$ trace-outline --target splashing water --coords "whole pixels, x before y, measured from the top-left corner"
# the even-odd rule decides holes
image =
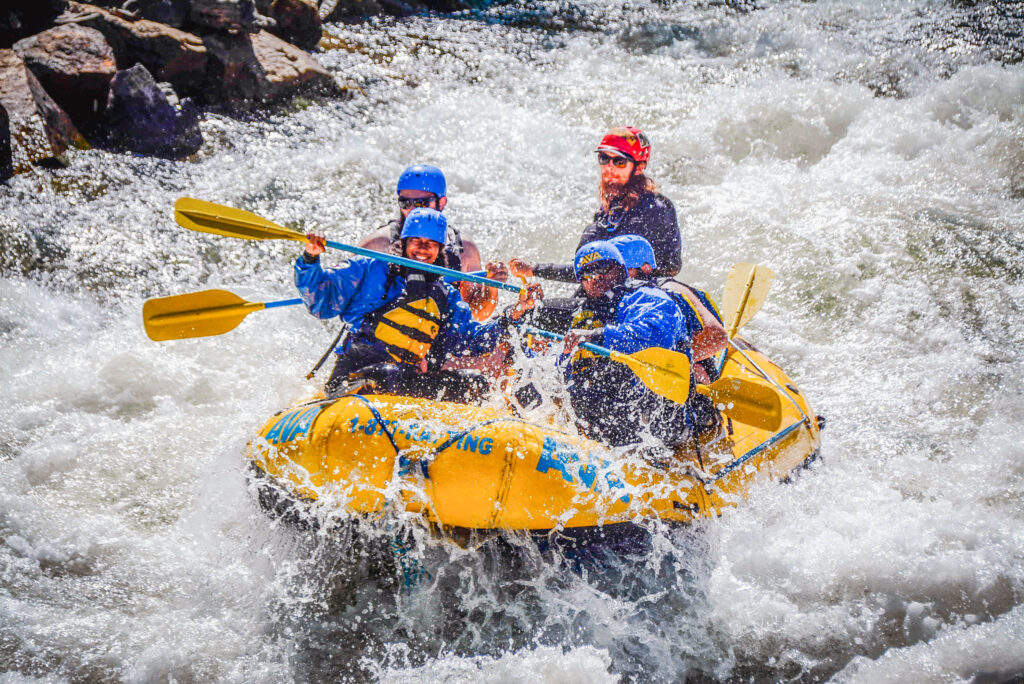
[[[16,177],[0,190],[0,380],[0,663],[23,676],[77,680],[362,681],[678,681],[686,679],[888,681],[1019,677],[1024,671],[1024,363],[1024,71],[1019,38],[1024,19],[1021,3],[873,2],[599,3],[506,4],[450,17],[331,26],[321,62],[365,92],[346,102],[316,102],[245,123],[211,113],[202,122],[206,143],[196,160],[177,162],[77,151],[69,169]],[[822,464],[790,486],[764,485],[728,515],[680,530],[652,525],[644,553],[614,547],[582,556],[515,535],[462,548],[433,538],[411,520],[299,530],[273,522],[253,503],[242,454],[250,436],[270,413],[315,390],[301,378],[334,335],[297,307],[259,313],[225,336],[157,345],[146,340],[138,311],[146,298],[221,286],[255,300],[292,297],[290,266],[297,244],[235,241],[183,231],[172,223],[171,203],[183,194],[238,206],[294,227],[316,226],[349,243],[391,218],[393,183],[406,164],[436,162],[449,177],[449,218],[475,238],[487,258],[567,259],[596,205],[595,141],[619,122],[642,126],[654,143],[650,174],[677,206],[684,237],[684,279],[718,293],[733,261],[760,261],[777,272],[773,292],[747,334],[790,373],[829,421]]]

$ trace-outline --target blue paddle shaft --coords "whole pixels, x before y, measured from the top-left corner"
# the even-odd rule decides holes
[[[325,241],[328,247],[357,254],[408,267],[414,269],[449,277],[452,281],[466,281],[479,283],[513,292],[519,293],[522,288],[511,284],[468,273],[465,273],[410,259],[333,241]]]
[[[559,334],[531,327],[527,327],[527,332],[538,336],[560,341],[564,339],[564,335]],[[600,346],[589,343],[582,343],[581,348],[604,357],[610,357],[612,352],[608,349]]]
[[[272,302],[268,302],[264,303],[264,308],[267,309],[302,304],[303,300],[299,298],[294,298],[296,299],[282,300]]]

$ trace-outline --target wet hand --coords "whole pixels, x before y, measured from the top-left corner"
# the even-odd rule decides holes
[[[519,301],[509,313],[513,320],[518,320],[526,313],[534,308],[537,300],[543,299],[544,295],[541,286],[537,282],[529,285],[524,289],[520,291],[520,296]]]
[[[318,256],[324,252],[326,247],[326,240],[324,234],[318,231],[314,231],[306,234],[305,252],[312,257]]]
[[[520,277],[533,277],[535,267],[532,263],[516,258],[512,258],[508,264],[508,270],[513,276]]]
[[[582,344],[589,342],[601,331],[599,330],[570,329],[565,335],[563,341],[563,355],[569,356],[579,349]]]
[[[486,266],[486,277],[503,282],[507,282],[509,273],[508,270],[504,264],[500,262],[489,262]]]

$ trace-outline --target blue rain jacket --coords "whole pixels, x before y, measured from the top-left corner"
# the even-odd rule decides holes
[[[683,342],[688,351],[691,339],[683,316],[676,302],[665,291],[645,286],[627,292],[622,295],[616,308],[613,322],[605,324],[597,344],[622,353],[629,354],[651,347],[673,349]]]
[[[324,270],[319,260],[308,264],[300,254],[295,263],[294,270],[295,283],[303,300],[311,314],[322,319],[339,316],[350,325],[353,334],[334,351],[342,355],[354,340],[362,337],[365,342],[372,343],[372,338],[363,335],[363,322],[369,314],[399,298],[405,290],[405,277],[396,276],[388,283],[389,264],[369,257],[354,256],[337,268]],[[434,346],[440,345],[440,353],[445,356],[458,354],[479,355],[492,351],[506,331],[510,320],[504,315],[482,324],[473,319],[471,309],[462,299],[457,289],[450,284],[442,283],[448,300],[439,303],[443,321]]]

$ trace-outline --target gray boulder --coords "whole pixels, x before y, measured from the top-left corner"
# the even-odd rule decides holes
[[[72,23],[93,28],[102,33],[114,51],[117,63],[122,69],[135,64],[141,64],[160,81],[170,82],[178,92],[191,93],[198,92],[203,83],[207,60],[206,50],[201,39],[195,35],[157,22],[144,19],[132,20],[95,6],[71,1],[68,10],[60,19],[60,23]]]
[[[337,95],[343,92],[333,77],[309,54],[265,31],[251,35],[209,34],[203,38],[210,57],[208,92],[218,94],[226,100],[270,101],[302,93]]]
[[[277,24],[267,30],[288,42],[307,50],[314,50],[319,43],[322,31],[322,23],[315,0],[273,0],[267,10],[269,16]]]
[[[110,82],[117,70],[113,50],[99,31],[78,25],[66,25],[56,27],[22,40],[15,44],[14,49],[50,95],[69,115],[80,128],[96,125],[106,108]]]
[[[198,25],[216,30],[234,33],[245,32],[255,32],[269,25],[268,19],[257,12],[254,0],[191,0],[189,11],[189,20]]]
[[[12,49],[0,49],[0,106],[4,107],[9,118],[9,127],[14,171],[20,173],[28,170],[31,164],[45,164],[53,160],[59,161],[69,146],[76,145],[85,146],[85,141],[66,113],[48,94],[19,56]]]
[[[137,153],[172,158],[180,158],[196,152],[204,142],[199,127],[199,111],[189,98],[179,99],[172,86],[167,83],[158,83],[144,66],[140,64],[116,73],[112,82],[110,100],[107,111],[109,126],[108,142],[112,147]]]
[[[124,10],[130,12],[138,18],[154,21],[177,28],[181,28],[188,18],[189,10],[189,0],[128,0],[121,6]]]

